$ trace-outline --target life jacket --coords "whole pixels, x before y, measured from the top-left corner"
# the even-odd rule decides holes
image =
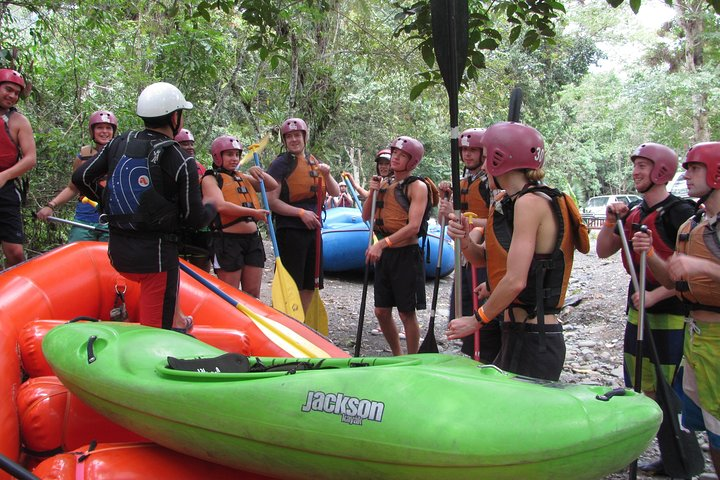
[[[114,169],[109,175],[104,193],[104,211],[108,218],[109,225],[126,231],[175,233],[179,226],[179,213],[175,202],[164,197],[162,155],[165,148],[177,143],[170,139],[161,141],[141,140],[137,138],[138,132],[128,132],[126,140],[125,149]]]
[[[428,200],[418,234],[418,238],[427,236],[428,222],[431,209],[439,204],[439,191],[430,178],[419,176],[410,176],[398,182],[391,180],[389,184],[379,190],[376,201],[375,224],[374,230],[386,237],[399,230],[409,222],[409,211],[410,203],[407,191],[410,184],[417,180],[422,180],[428,188]]]
[[[542,313],[558,313],[564,304],[564,299],[571,272],[575,250],[588,254],[590,246],[588,231],[576,206],[568,195],[556,189],[543,185],[530,184],[513,197],[506,195],[491,208],[486,231],[486,241],[488,280],[488,285],[491,289],[499,283],[507,271],[507,258],[512,238],[515,201],[523,195],[531,193],[538,194],[550,201],[553,214],[557,221],[558,234],[554,250],[548,254],[534,254],[530,268],[526,287],[513,301],[509,307],[522,307],[533,317],[540,309]],[[541,319],[538,313],[539,324]]]
[[[720,239],[716,221],[711,225],[706,218],[699,221],[696,217],[692,217],[679,228],[677,239],[677,252],[713,262],[720,268]],[[676,283],[676,289],[681,300],[692,310],[705,310],[720,313],[720,285],[708,276],[704,275],[690,280]]]
[[[488,185],[487,176],[482,172],[472,176],[468,175],[460,181],[460,208],[462,212],[471,212],[475,214],[480,218],[487,219],[489,214],[489,207],[491,203],[491,191]]]
[[[8,112],[0,117],[0,172],[8,169],[16,164],[21,157],[21,151],[19,146],[12,138],[9,127],[9,118],[16,110],[13,106]]]
[[[317,167],[319,163],[313,156],[307,157],[303,161],[299,161],[297,156],[288,153],[291,172],[283,181],[283,188],[281,192],[281,200],[287,203],[292,204],[316,199],[319,191],[321,198],[325,198],[326,193],[323,178]]]
[[[244,207],[249,208],[259,209],[260,205],[257,194],[249,180],[249,176],[222,169],[217,170],[213,169],[206,172],[206,175],[213,175],[218,183],[223,195],[225,201]],[[241,222],[255,222],[254,218],[250,216],[244,216],[238,217],[234,215],[223,214],[219,214],[216,218],[217,222],[213,222],[213,230],[221,230]]]
[[[653,249],[658,256],[664,260],[670,257],[675,252],[675,232],[671,231],[671,226],[666,223],[666,213],[675,206],[684,201],[673,196],[670,201],[660,203],[649,209],[644,201],[636,205],[626,214],[623,224],[626,238],[630,240],[634,235],[633,224],[646,225],[653,233]],[[648,267],[646,273],[647,290],[653,290],[660,285]],[[628,242],[632,257],[635,274],[639,276],[640,255],[632,250],[632,242]],[[626,272],[630,273],[630,268],[624,255],[622,259]]]

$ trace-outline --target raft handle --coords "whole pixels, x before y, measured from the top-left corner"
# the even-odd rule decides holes
[[[625,396],[627,391],[623,388],[616,388],[612,390],[601,395],[596,395],[596,399],[598,400],[605,401],[609,401],[612,397],[617,396]]]
[[[93,348],[94,343],[97,339],[97,335],[91,335],[89,338],[87,346],[87,350],[88,364],[92,364],[96,359],[96,356],[94,355]]]

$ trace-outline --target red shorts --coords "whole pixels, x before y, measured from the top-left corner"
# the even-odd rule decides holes
[[[166,329],[172,328],[179,287],[179,269],[169,271],[149,273],[131,273],[121,272],[123,276],[130,280],[137,282],[140,286],[139,324]]]

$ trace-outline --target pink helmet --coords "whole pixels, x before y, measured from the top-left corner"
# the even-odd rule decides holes
[[[21,74],[17,71],[12,69],[5,68],[0,70],[0,83],[9,82],[19,85],[23,89],[25,90],[26,84]]]
[[[405,168],[406,172],[415,168],[420,162],[424,154],[424,147],[421,142],[411,137],[405,136],[400,136],[393,141],[390,146],[391,151],[394,149],[398,149],[408,154],[410,158]]]
[[[118,121],[116,117],[112,112],[108,111],[100,110],[92,113],[89,119],[89,129],[91,137],[94,138],[94,126],[101,123],[106,123],[111,125],[113,129],[113,134],[115,134],[117,130],[118,125]]]
[[[646,158],[652,161],[654,165],[650,175],[651,181],[655,184],[666,184],[673,178],[677,169],[678,160],[678,156],[675,151],[664,145],[649,142],[643,144],[636,148],[630,158],[633,163],[637,157],[641,157]]]
[[[192,133],[187,129],[183,127],[177,134],[174,138],[175,141],[179,143],[181,142],[190,141],[195,142],[194,137]]]
[[[709,187],[713,189],[720,189],[720,142],[703,142],[695,145],[690,148],[688,152],[685,160],[682,165],[686,170],[690,163],[700,163],[706,166],[706,181]]]
[[[459,148],[469,147],[472,148],[484,148],[483,139],[486,129],[480,128],[471,128],[462,132],[459,138]]]
[[[544,163],[544,141],[542,135],[534,128],[517,122],[500,122],[488,127],[483,137],[483,144],[487,152],[486,170],[491,175],[496,177],[513,170],[532,169],[540,169]]]
[[[214,164],[218,166],[222,166],[222,152],[229,150],[239,150],[242,154],[243,147],[239,140],[236,137],[225,135],[216,138],[211,144],[210,151]]]
[[[391,157],[391,150],[386,148],[381,150],[377,152],[375,159],[376,163],[382,160],[390,161]]]
[[[299,118],[289,118],[283,122],[280,129],[283,143],[286,134],[295,131],[304,131],[304,139],[307,143],[308,135],[308,129],[307,125],[305,121]]]

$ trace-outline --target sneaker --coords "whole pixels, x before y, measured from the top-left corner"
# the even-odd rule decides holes
[[[654,461],[645,463],[638,463],[638,470],[643,472],[651,476],[665,476],[664,465],[662,459],[659,459]]]
[[[379,327],[371,330],[371,334],[374,335],[382,335],[383,333],[380,327]]]

